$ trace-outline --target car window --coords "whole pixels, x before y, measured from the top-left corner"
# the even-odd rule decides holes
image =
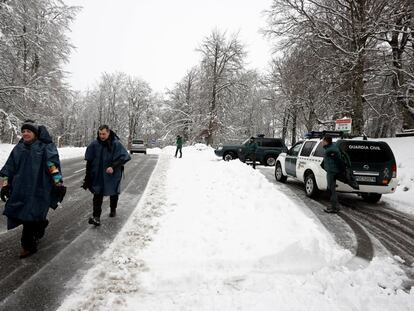
[[[263,139],[262,146],[265,147],[281,147],[279,148],[283,147],[283,145],[281,141],[274,139]]]
[[[294,156],[298,156],[299,151],[303,143],[304,142],[299,142],[293,146],[289,151],[289,155]]]
[[[315,157],[324,157],[325,155],[325,148],[324,150],[322,140],[317,147],[313,155]]]
[[[311,153],[311,152],[316,144],[316,142],[314,141],[306,141],[301,151],[301,153],[300,155],[304,157],[308,157]]]
[[[390,148],[386,143],[382,142],[367,141],[361,142],[343,141],[338,143],[341,150],[348,154],[351,162],[361,162],[378,163],[392,161],[394,157]]]
[[[144,144],[143,140],[133,140],[132,143],[135,144]]]

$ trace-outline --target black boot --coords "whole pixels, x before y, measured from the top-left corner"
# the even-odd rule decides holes
[[[116,208],[111,208],[110,210],[109,217],[115,217],[116,215]]]
[[[110,212],[109,217],[115,217],[116,215],[116,210],[119,197],[118,195],[112,195],[114,196],[110,196]]]
[[[90,217],[88,221],[89,224],[92,224],[96,226],[100,226],[100,218],[98,217]]]

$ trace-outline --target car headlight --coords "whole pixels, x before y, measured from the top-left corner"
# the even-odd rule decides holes
[[[216,149],[218,150],[222,150],[223,148],[224,147],[220,146]]]

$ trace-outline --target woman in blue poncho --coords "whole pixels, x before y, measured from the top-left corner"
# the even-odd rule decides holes
[[[47,130],[44,126],[40,126],[31,120],[26,120],[21,128],[22,138],[13,149],[0,173],[3,178],[3,183],[0,195],[2,200],[6,202],[4,212],[8,219],[7,223],[8,229],[12,229],[20,225],[23,225],[21,241],[22,249],[20,256],[22,259],[36,253],[38,240],[44,236],[45,229],[48,224],[47,216],[49,208],[56,209],[58,202],[62,201],[66,191],[60,171],[60,164],[59,155],[56,147],[53,143]]]

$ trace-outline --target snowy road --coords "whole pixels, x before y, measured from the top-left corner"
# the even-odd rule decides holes
[[[226,162],[216,158],[212,149],[201,144],[184,148],[182,159],[175,159],[173,147],[162,150],[157,166],[145,191],[130,219],[103,255],[95,260],[95,265],[60,306],[59,311],[88,310],[110,311],[155,310],[164,311],[211,310],[275,310],[366,311],[411,310],[414,295],[402,286],[406,276],[400,266],[366,233],[372,249],[362,256],[359,237],[340,216],[323,213],[323,204],[306,198],[302,200],[303,191],[290,184],[282,185],[271,182],[261,173],[262,169],[255,170],[239,161]],[[375,256],[370,260],[361,260],[356,254],[365,258]],[[273,175],[273,169],[263,168]]]
[[[370,204],[365,202],[355,195],[351,194],[339,194],[339,201],[342,206],[342,210],[340,214],[336,215],[330,215],[322,212],[322,208],[329,206],[329,198],[325,192],[317,202],[307,197],[304,193],[303,184],[291,179],[285,184],[276,183],[274,176],[274,169],[270,168],[259,168],[262,173],[266,176],[268,180],[274,183],[280,187],[282,191],[293,194],[306,203],[314,214],[334,236],[337,243],[346,248],[350,249],[356,256],[370,261],[376,255],[380,253],[387,252],[399,261],[409,277],[414,281],[414,271],[412,267],[414,260],[414,217],[392,208],[387,202],[381,201],[377,204]],[[351,229],[354,236],[354,245],[352,245],[352,238],[349,234],[349,229]],[[343,235],[344,226],[349,225],[348,230]],[[343,228],[337,226],[342,222]]]
[[[84,272],[90,267],[94,257],[98,256],[113,239],[122,227],[137,204],[144,190],[158,159],[157,155],[134,155],[132,160],[127,164],[123,181],[123,192],[119,200],[117,217],[113,219],[106,218],[108,201],[104,201],[103,209],[102,226],[95,229],[86,223],[91,211],[92,195],[80,188],[84,173],[84,161],[80,158],[65,161],[63,166],[64,170],[65,184],[69,188],[62,207],[50,212],[49,217],[50,223],[45,236],[42,240],[37,254],[24,260],[19,259],[21,228],[5,232],[4,227],[4,216],[0,235],[0,310],[55,310],[61,300],[74,284],[64,284],[71,279],[73,283],[81,279]]]

